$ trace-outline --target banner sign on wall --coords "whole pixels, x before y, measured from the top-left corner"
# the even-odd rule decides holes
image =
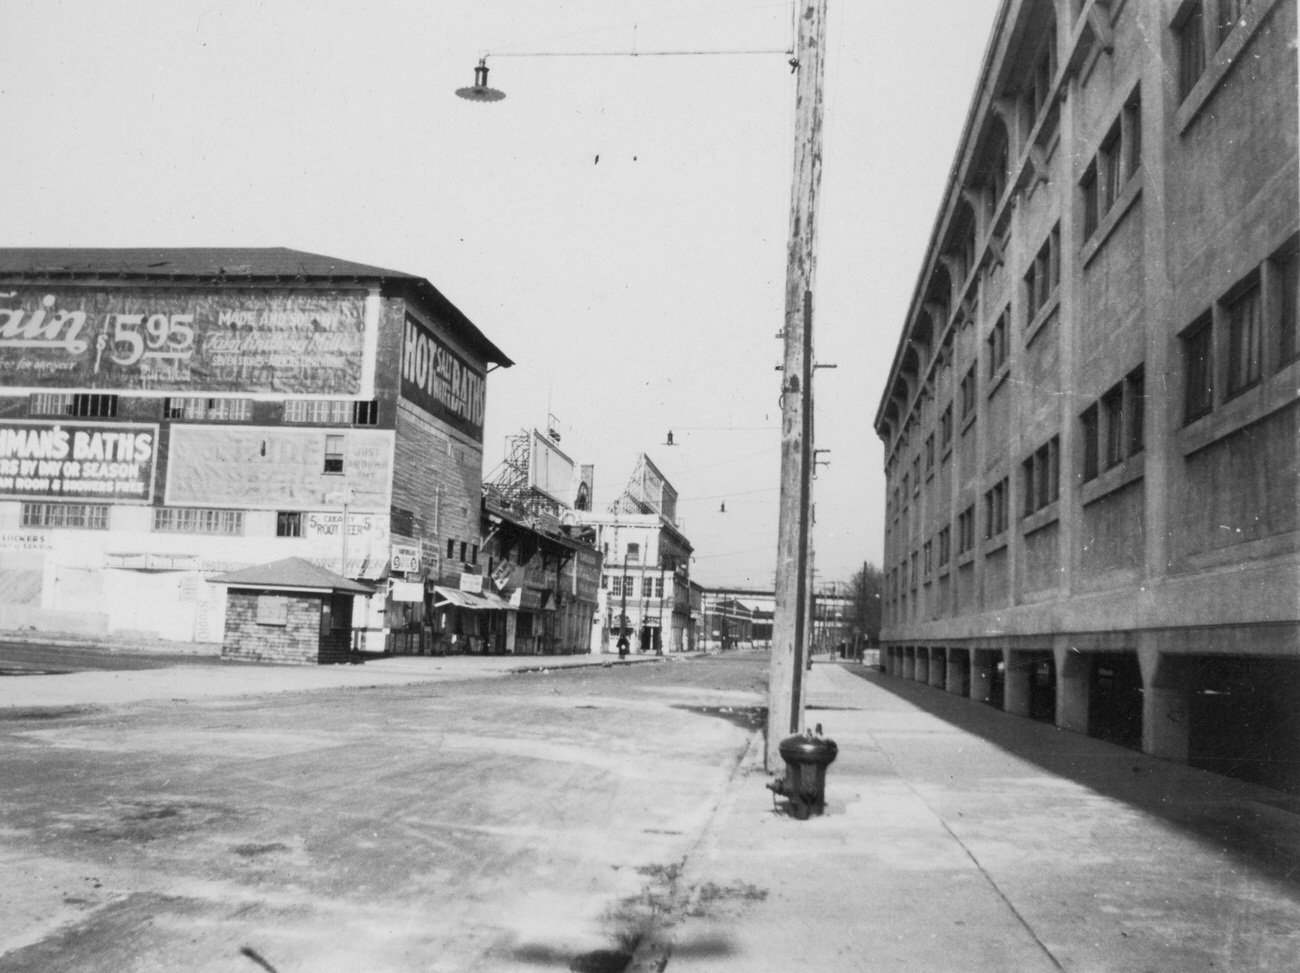
[[[0,386],[72,389],[98,388],[174,391],[189,393],[218,392],[354,395],[362,393],[362,366],[365,331],[364,295],[356,291],[328,290],[303,291],[239,289],[82,288],[67,286],[35,289],[20,288],[0,293]]]
[[[392,431],[328,428],[183,425],[171,426],[165,502],[176,505],[287,510],[341,510],[339,495],[345,487],[351,489],[350,513],[389,511],[392,474],[393,436]],[[342,451],[331,458],[342,472],[325,473],[327,447]]]
[[[56,422],[0,422],[0,498],[87,500],[118,503],[149,503],[152,498],[158,426],[120,423]]]
[[[393,543],[390,550],[390,571],[400,573],[416,575],[421,572],[422,550],[419,545],[405,545]]]
[[[471,436],[476,442],[482,442],[485,399],[485,376],[470,365],[412,316],[407,314],[402,345],[401,395],[429,413]]]

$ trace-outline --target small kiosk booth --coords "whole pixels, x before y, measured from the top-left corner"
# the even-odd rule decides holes
[[[354,595],[372,595],[371,589],[296,556],[210,578],[209,582],[227,587],[226,618],[221,656],[228,659],[303,665],[341,663],[351,661],[352,609]]]

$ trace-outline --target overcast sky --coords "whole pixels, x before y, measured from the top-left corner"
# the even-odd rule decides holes
[[[784,55],[658,57],[653,51],[786,50],[792,42],[791,4],[717,0],[364,0],[198,0],[4,0],[5,52],[0,61],[0,246],[287,246],[426,276],[517,363],[489,376],[484,475],[501,461],[506,436],[556,417],[564,450],[578,463],[595,463],[596,507],[611,504],[645,451],[677,487],[684,530],[697,550],[693,576],[707,584],[772,584],[778,511],[780,342],[790,191],[794,81]],[[831,450],[815,482],[818,582],[842,581],[883,551],[883,456],[872,423],[1000,0],[830,0],[824,161],[815,320],[816,360],[838,366],[816,374],[816,447]],[[503,102],[477,105],[454,97],[484,52]],[[507,55],[634,51],[639,57],[555,57]]]

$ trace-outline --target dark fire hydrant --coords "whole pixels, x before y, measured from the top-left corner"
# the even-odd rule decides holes
[[[786,738],[779,745],[779,751],[786,764],[785,776],[768,781],[766,786],[776,794],[788,798],[790,812],[796,819],[805,820],[812,814],[821,815],[826,805],[824,801],[826,768],[837,758],[838,748],[834,741],[823,736],[821,724],[817,724],[816,729]]]

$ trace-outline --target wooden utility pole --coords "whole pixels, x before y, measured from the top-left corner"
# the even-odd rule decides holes
[[[827,0],[800,0],[795,61],[797,73],[793,167],[784,331],[780,495],[773,640],[770,659],[766,767],[774,773],[784,765],[778,749],[782,739],[803,729],[803,679],[808,644],[809,542],[811,527],[812,419],[812,301],[815,264],[816,215],[822,159],[821,142],[826,13]]]

